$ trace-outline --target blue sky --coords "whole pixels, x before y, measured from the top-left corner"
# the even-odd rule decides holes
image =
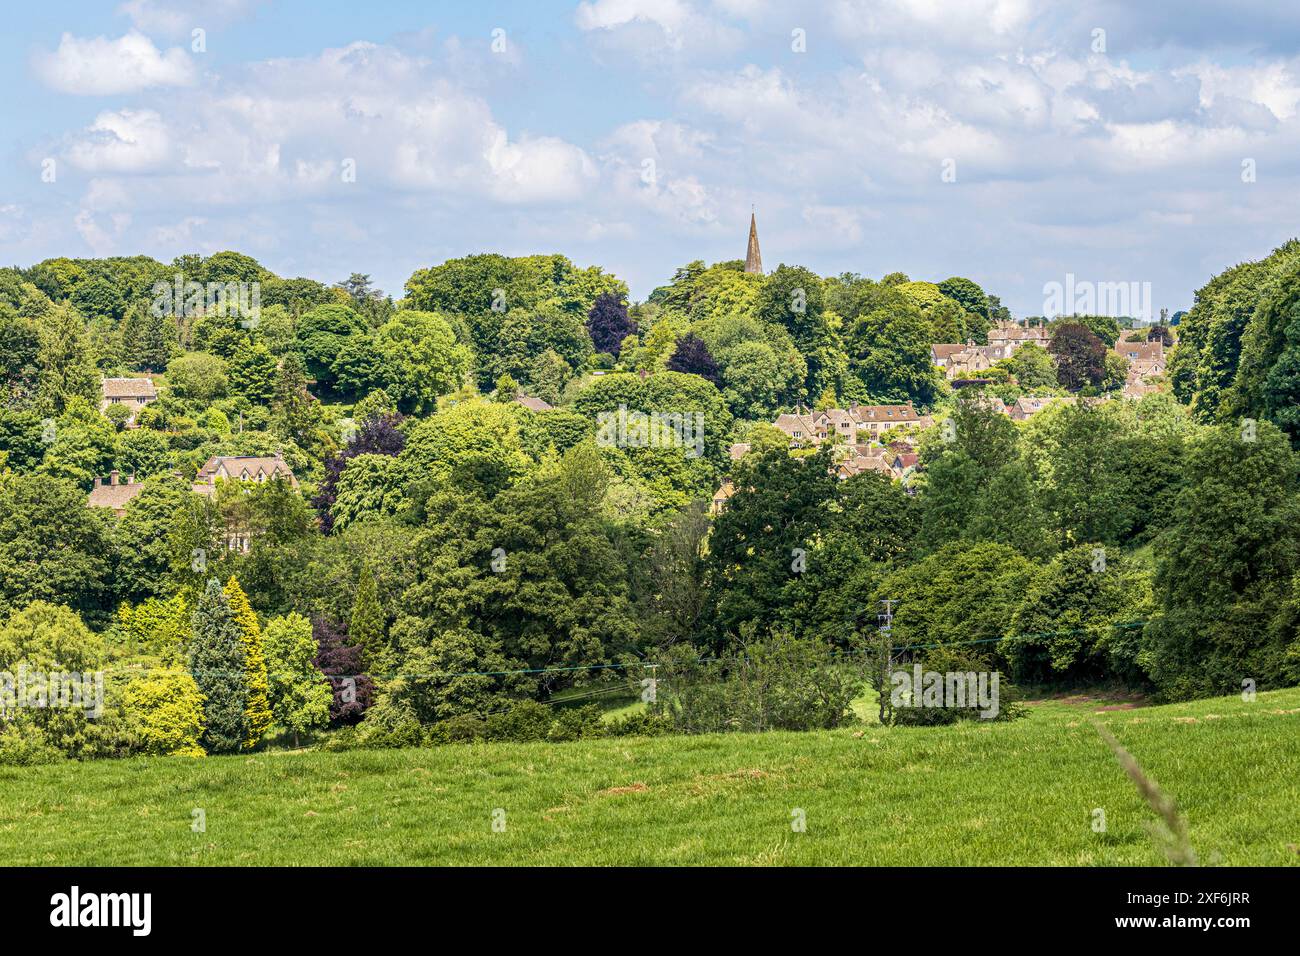
[[[967,274],[1022,315],[1041,313],[1047,282],[1151,282],[1154,307],[1185,308],[1208,276],[1237,261],[1263,256],[1300,229],[1300,4],[1060,2],[1045,0],[603,0],[491,3],[318,3],[241,0],[103,2],[26,4],[9,12],[0,47],[0,80],[5,86],[0,157],[0,260],[26,266],[48,257],[146,253],[167,262],[181,253],[240,249],[279,273],[335,281],[359,270],[396,295],[413,269],[474,252],[557,253],[616,272],[640,299],[685,262],[743,257],[750,205],[757,206],[765,266],[801,263],[823,274],[905,272],[917,280]]]

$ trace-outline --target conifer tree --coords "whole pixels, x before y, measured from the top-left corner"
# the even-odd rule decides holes
[[[229,752],[237,750],[248,735],[246,714],[248,691],[244,673],[245,662],[242,636],[228,601],[217,580],[213,577],[197,600],[192,620],[193,636],[188,649],[188,669],[204,698],[205,727],[202,739],[203,748],[209,752]]]
[[[358,581],[349,629],[352,642],[361,648],[363,656],[363,667],[372,672],[385,665],[386,649],[383,613],[378,601],[376,582],[369,568],[363,567]]]
[[[247,735],[244,741],[244,748],[251,748],[260,741],[272,723],[272,715],[269,702],[269,685],[261,631],[256,615],[236,578],[232,575],[225,586],[224,593],[228,601],[233,618],[239,630],[244,653],[244,672],[247,691],[246,706]]]

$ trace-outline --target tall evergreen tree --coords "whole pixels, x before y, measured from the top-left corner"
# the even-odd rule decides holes
[[[208,752],[232,752],[238,750],[248,736],[247,704],[248,692],[245,676],[245,655],[241,632],[218,581],[212,578],[197,601],[193,615],[193,636],[188,649],[188,667],[204,699],[205,728],[201,742]]]
[[[364,667],[373,672],[386,664],[386,644],[383,613],[378,600],[376,582],[369,568],[363,567],[357,584],[349,630],[352,642],[362,649]]]
[[[99,373],[95,366],[93,350],[82,319],[75,311],[65,306],[57,306],[44,316],[39,323],[39,352],[37,358],[39,373],[39,390],[41,397],[48,400],[56,411],[62,412],[71,398],[81,397],[95,404],[99,399]]]
[[[224,590],[232,615],[239,631],[244,653],[244,672],[247,690],[246,707],[247,735],[243,743],[245,748],[253,748],[262,738],[273,721],[268,697],[269,685],[261,630],[255,613],[246,595],[233,574],[229,579]]]

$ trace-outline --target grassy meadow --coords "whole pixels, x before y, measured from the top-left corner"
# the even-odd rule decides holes
[[[1082,696],[1029,704],[1027,717],[1013,722],[936,728],[891,728],[869,723],[830,732],[608,739],[552,744],[489,744],[394,751],[278,751],[235,757],[133,759],[0,770],[0,865],[567,865],[1158,865],[1165,861],[1146,827],[1155,818],[1090,722],[1101,720],[1183,810],[1192,846],[1204,864],[1300,865],[1300,688],[1259,694],[1253,703],[1235,697],[1145,708]],[[1093,832],[1094,808],[1105,810],[1106,831]],[[204,810],[206,832],[190,827],[196,808]],[[792,829],[795,810],[804,811],[806,831]],[[504,830],[493,831],[493,813],[504,809]]]

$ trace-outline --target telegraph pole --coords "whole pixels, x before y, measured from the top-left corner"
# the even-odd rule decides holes
[[[876,616],[879,622],[875,682],[877,686],[879,709],[879,720],[882,725],[887,723],[891,714],[889,699],[890,672],[893,664],[892,624],[893,618],[893,607],[899,602],[895,599],[884,599],[879,602],[885,609]]]

